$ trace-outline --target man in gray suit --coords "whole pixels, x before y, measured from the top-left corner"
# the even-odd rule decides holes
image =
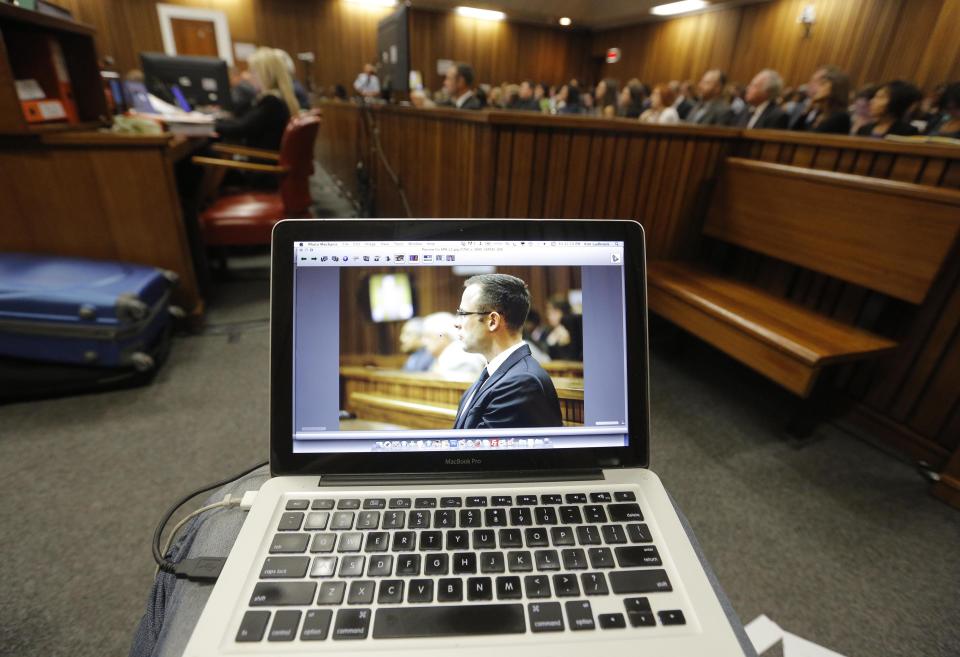
[[[698,86],[700,94],[700,102],[693,107],[686,120],[690,123],[701,125],[730,125],[733,120],[733,113],[730,106],[722,97],[722,92],[726,82],[726,77],[724,73],[716,68],[705,72]]]

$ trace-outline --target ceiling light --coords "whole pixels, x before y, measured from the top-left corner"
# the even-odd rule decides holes
[[[464,6],[460,6],[456,7],[456,13],[462,16],[486,20],[503,20],[507,17],[504,12],[489,10],[475,8]]]
[[[349,4],[370,7],[391,7],[396,6],[397,0],[344,0]]]
[[[708,6],[708,2],[704,0],[684,0],[680,1],[656,6],[650,9],[652,14],[663,16],[673,15],[695,11],[702,9]]]
[[[563,26],[569,26],[572,24],[572,20],[568,17],[561,17],[559,20],[559,24]]]

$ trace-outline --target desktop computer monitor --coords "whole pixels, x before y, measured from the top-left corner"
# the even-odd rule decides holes
[[[164,100],[187,109],[214,105],[226,110],[231,109],[231,94],[226,61],[217,58],[193,56],[172,56],[156,53],[141,53],[140,58],[147,88],[151,93]]]
[[[408,11],[406,6],[401,5],[399,9],[379,22],[377,36],[378,64],[378,73],[384,98],[389,99],[389,95],[394,92],[409,92],[410,65],[409,60],[409,30]]]

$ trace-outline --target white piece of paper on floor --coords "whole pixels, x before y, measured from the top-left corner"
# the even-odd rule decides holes
[[[758,655],[762,654],[783,638],[784,632],[780,627],[765,615],[761,615],[756,618],[745,626],[745,630]]]
[[[844,657],[842,655],[819,645],[788,632],[783,632],[783,653],[784,657]]]
[[[786,631],[765,615],[762,614],[745,626],[745,630],[758,655],[762,655],[779,641],[783,642],[782,649],[783,657],[845,657],[840,654]]]

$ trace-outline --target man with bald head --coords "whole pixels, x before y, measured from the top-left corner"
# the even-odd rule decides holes
[[[438,312],[425,316],[422,327],[422,343],[432,357],[433,362],[428,371],[449,377],[463,379],[469,379],[479,374],[486,362],[480,355],[465,352],[462,344],[457,338],[456,320],[452,314],[445,312]]]
[[[467,279],[457,315],[459,338],[466,352],[483,355],[487,363],[478,380],[465,392],[460,401],[454,429],[559,427],[563,424],[557,393],[550,377],[533,357],[522,337],[522,328],[530,308],[530,294],[524,280],[504,274],[484,274]]]
[[[764,69],[755,75],[746,89],[745,99],[750,108],[750,112],[745,112],[739,117],[738,126],[750,129],[786,129],[789,117],[778,105],[778,100],[783,87],[782,77],[775,71],[771,69]]]
[[[733,113],[729,104],[723,98],[722,93],[726,83],[726,75],[718,69],[713,69],[705,72],[698,85],[700,100],[692,109],[686,120],[690,123],[701,125],[731,125],[733,118]]]

